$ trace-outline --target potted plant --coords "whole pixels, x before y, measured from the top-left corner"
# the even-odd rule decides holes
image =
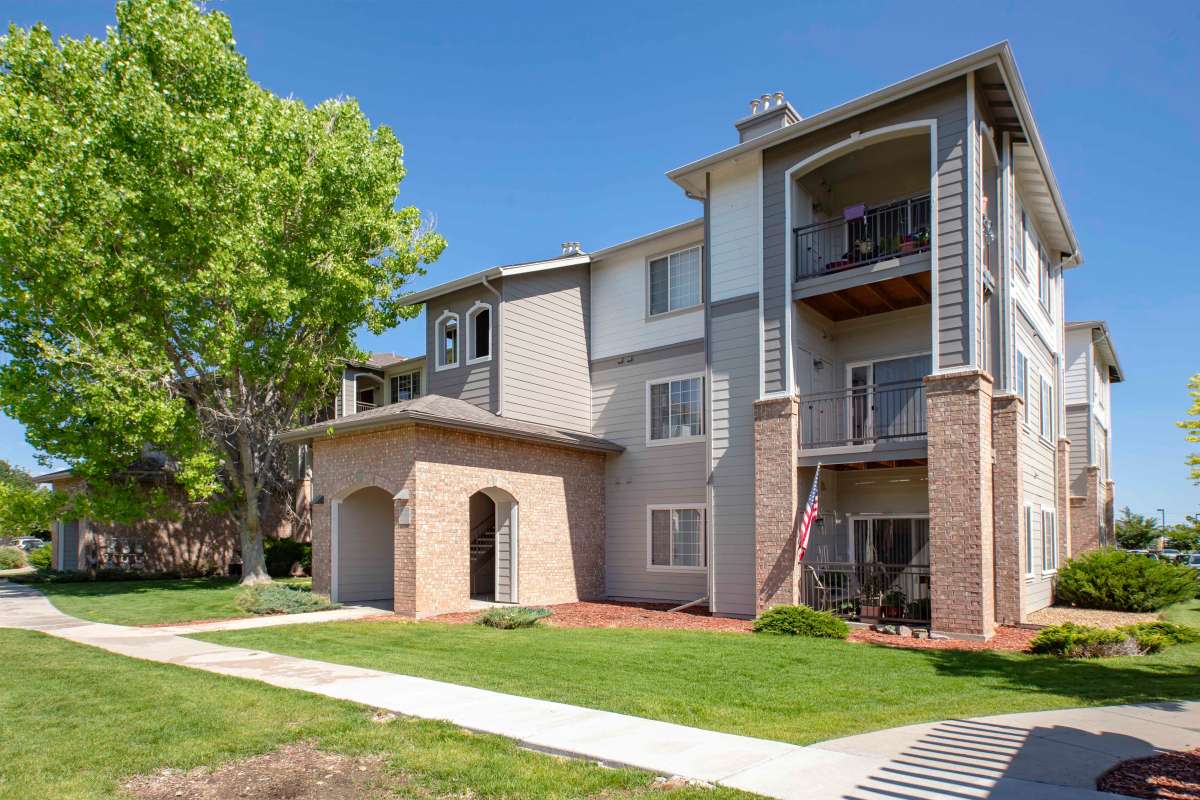
[[[906,596],[904,592],[898,589],[892,589],[883,595],[881,599],[883,614],[885,618],[903,618],[906,604]]]
[[[904,235],[901,240],[899,250],[901,254],[907,254],[915,251],[917,247],[917,244],[912,235]]]

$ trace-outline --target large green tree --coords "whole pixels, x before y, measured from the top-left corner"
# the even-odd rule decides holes
[[[1192,401],[1188,411],[1190,419],[1179,422],[1178,425],[1186,431],[1185,438],[1188,442],[1195,442],[1200,443],[1200,374],[1195,374],[1189,380],[1189,391]],[[1194,453],[1188,456],[1187,461],[1190,471],[1190,475],[1194,482],[1200,484],[1200,454]]]
[[[56,38],[43,26],[10,29],[0,43],[0,346],[10,357],[0,368],[0,407],[25,425],[30,443],[68,463],[90,486],[89,514],[102,518],[144,513],[149,502],[128,470],[150,445],[169,456],[168,466],[191,497],[228,501],[241,526],[245,581],[265,580],[261,521],[269,499],[289,492],[284,450],[274,436],[331,397],[339,360],[360,355],[353,341],[357,328],[380,331],[417,312],[404,303],[403,286],[441,253],[445,241],[424,224],[418,209],[395,204],[404,171],[402,146],[388,127],[372,127],[353,99],[328,100],[314,107],[275,95],[251,81],[227,17],[184,0],[129,0],[116,5],[116,24],[103,40]]]
[[[1157,520],[1153,517],[1132,512],[1132,510],[1127,506],[1122,508],[1119,516],[1115,522],[1115,536],[1119,545],[1126,549],[1146,549],[1160,534]]]

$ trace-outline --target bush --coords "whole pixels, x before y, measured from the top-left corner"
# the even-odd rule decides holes
[[[1154,621],[1119,627],[1119,631],[1135,639],[1145,652],[1156,652],[1169,646],[1200,642],[1200,630],[1166,621]]]
[[[299,563],[306,574],[311,574],[312,548],[311,543],[305,543],[289,538],[284,539],[264,539],[264,554],[267,571],[271,577],[277,578],[290,576],[293,565]]]
[[[823,638],[846,639],[849,634],[849,628],[846,622],[828,612],[817,611],[805,605],[780,605],[772,608],[765,612],[754,621],[753,630],[757,633],[782,634]]]
[[[249,613],[260,615],[302,613],[337,608],[339,604],[331,603],[327,597],[313,593],[307,589],[280,583],[270,583],[246,587],[238,595],[235,602],[238,608]]]
[[[1068,561],[1058,573],[1057,597],[1078,607],[1137,612],[1156,611],[1166,606],[1194,598],[1200,588],[1200,583],[1194,571],[1183,565],[1153,559],[1125,551],[1108,548],[1082,554]]]
[[[53,548],[48,544],[28,553],[27,560],[29,564],[39,570],[48,570],[51,568],[52,550]]]
[[[498,607],[489,609],[478,616],[475,621],[479,624],[500,629],[507,629],[530,628],[536,626],[540,620],[551,616],[551,611],[545,608],[535,607]]]
[[[1128,655],[1138,655],[1144,652],[1135,638],[1120,631],[1073,624],[1068,622],[1059,625],[1048,627],[1039,632],[1032,642],[1031,649],[1032,653],[1053,655],[1070,658],[1089,658]]]
[[[18,569],[26,566],[26,556],[24,551],[17,547],[7,546],[2,546],[0,549],[0,570]]]

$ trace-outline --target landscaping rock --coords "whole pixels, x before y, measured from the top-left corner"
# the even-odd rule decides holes
[[[910,626],[904,625],[899,625],[897,628],[897,634],[904,637],[913,637],[913,630]]]
[[[913,638],[922,639],[928,639],[930,634],[928,630],[923,628],[917,628],[913,630]]]

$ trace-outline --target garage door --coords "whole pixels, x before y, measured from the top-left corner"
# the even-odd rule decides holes
[[[392,600],[394,590],[394,512],[393,499],[387,491],[372,487],[355,492],[340,503],[338,517],[337,568],[338,583],[336,599],[340,602],[352,602]]]

